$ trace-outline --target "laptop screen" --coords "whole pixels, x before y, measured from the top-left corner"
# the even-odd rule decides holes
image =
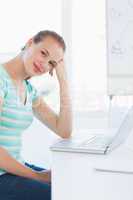
[[[116,134],[113,138],[109,146],[110,148],[114,148],[121,144],[121,143],[125,142],[125,141],[128,137],[133,127],[133,106],[130,108],[129,108],[119,128],[118,129],[117,133]]]

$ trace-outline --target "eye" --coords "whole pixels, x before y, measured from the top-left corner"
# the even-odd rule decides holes
[[[47,56],[46,52],[45,51],[41,51],[41,53],[43,56]]]
[[[50,60],[49,63],[52,67],[56,67],[55,66]]]

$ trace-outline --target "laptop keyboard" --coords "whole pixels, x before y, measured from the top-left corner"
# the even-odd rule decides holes
[[[93,138],[88,140],[88,141],[83,142],[79,147],[82,148],[104,148],[108,146],[110,142],[111,138],[107,137],[103,136],[105,137],[99,136],[94,136]]]
[[[106,148],[110,143],[111,139],[112,138],[104,135],[97,135],[93,136],[95,135],[91,136],[87,139],[81,142],[81,141],[79,138],[78,140],[72,139],[68,139],[62,140],[55,145],[55,147],[56,147],[63,150],[64,149],[68,149],[89,150],[89,149],[94,150],[101,150],[106,149]]]

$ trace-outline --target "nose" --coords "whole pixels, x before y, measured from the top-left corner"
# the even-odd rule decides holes
[[[44,70],[45,71],[49,71],[50,69],[49,61],[44,61],[46,62],[41,63],[41,65]]]
[[[43,59],[45,58],[41,59],[40,57],[39,62],[40,66],[42,67],[45,72],[46,72],[50,71],[51,67],[50,63],[50,59],[48,58],[47,58]]]

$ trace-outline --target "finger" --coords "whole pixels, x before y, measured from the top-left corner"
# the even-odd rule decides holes
[[[52,76],[53,76],[53,73],[51,72],[48,73]]]
[[[49,72],[50,75],[53,76],[53,67]]]

